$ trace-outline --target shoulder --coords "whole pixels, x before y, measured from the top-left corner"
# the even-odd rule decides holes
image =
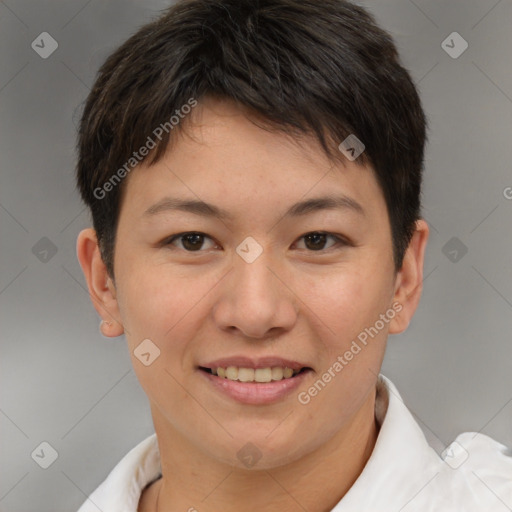
[[[437,477],[438,489],[456,502],[472,504],[475,510],[492,510],[501,511],[512,510],[512,449],[481,433],[468,432],[459,435],[443,452],[441,456],[443,462]]]
[[[88,496],[78,512],[96,512],[100,510],[111,512],[136,512],[141,494],[146,487],[160,476],[161,472],[160,458],[156,433],[145,439],[127,453],[108,475],[106,479]]]

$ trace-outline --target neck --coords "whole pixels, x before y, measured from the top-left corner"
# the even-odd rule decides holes
[[[162,464],[162,479],[152,485],[142,497],[138,512],[156,512],[177,510],[211,512],[222,510],[226,512],[247,510],[250,503],[250,510],[279,510],[283,512],[292,512],[300,508],[311,511],[327,511],[332,509],[347,492],[361,473],[373,450],[378,434],[378,428],[374,417],[375,389],[349,424],[316,450],[293,462],[274,468],[259,470],[242,470],[207,457],[188,443],[187,439],[174,430],[157,413],[153,413]]]

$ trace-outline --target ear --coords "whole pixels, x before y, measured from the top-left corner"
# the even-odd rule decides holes
[[[429,228],[427,223],[422,218],[416,222],[415,232],[412,237],[404,258],[402,266],[396,277],[395,286],[395,292],[393,302],[399,303],[402,309],[397,314],[390,323],[389,334],[397,334],[406,330],[415,312],[419,302],[423,286],[423,268],[425,251],[429,234]]]
[[[114,337],[122,335],[124,330],[121,320],[117,299],[117,294],[113,280],[109,276],[106,267],[102,259],[97,239],[95,229],[89,228],[80,232],[77,241],[77,256],[86,280],[91,300],[96,310],[102,319],[100,326],[101,332],[105,337]]]

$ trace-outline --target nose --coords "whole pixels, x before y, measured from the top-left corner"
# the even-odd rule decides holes
[[[296,298],[285,275],[276,270],[276,266],[265,255],[265,251],[254,262],[248,263],[235,255],[234,268],[222,281],[219,298],[213,309],[214,321],[219,328],[226,331],[237,332],[247,338],[258,339],[273,337],[292,328],[296,323],[298,310]]]

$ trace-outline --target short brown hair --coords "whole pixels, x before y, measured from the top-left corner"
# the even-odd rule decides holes
[[[355,162],[361,165],[371,164],[386,201],[391,226],[395,270],[400,269],[420,212],[420,198],[426,129],[426,121],[418,93],[408,72],[401,64],[391,36],[377,25],[373,16],[361,7],[345,0],[181,0],[154,21],[142,27],[110,56],[101,67],[85,105],[79,128],[77,182],[81,196],[91,211],[103,260],[112,279],[116,232],[123,186],[108,186],[109,181],[133,156],[133,152],[144,145],[157,126],[167,126],[172,115],[192,98],[198,101],[207,96],[229,98],[248,108],[271,127],[289,133],[315,134],[329,158],[340,158],[339,143],[352,133],[365,144],[365,150]],[[178,124],[163,134],[149,154],[139,160],[155,164],[165,152],[171,134],[183,126]],[[98,197],[98,190],[107,190],[105,197]]]

